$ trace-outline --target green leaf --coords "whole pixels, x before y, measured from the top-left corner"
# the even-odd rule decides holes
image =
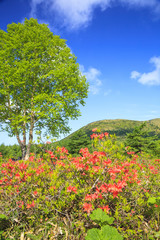
[[[88,240],[123,240],[123,238],[114,227],[113,227],[106,225],[101,228],[101,230],[97,229],[92,229],[88,230],[87,235],[85,239]]]
[[[99,229],[97,229],[93,228],[93,229],[88,230],[87,235],[85,239],[88,240],[101,240],[101,233]]]
[[[2,214],[0,214],[0,220],[3,219],[8,219],[8,217],[6,215]]]
[[[156,198],[154,197],[150,197],[147,202],[152,205],[156,203]]]
[[[103,226],[101,230],[101,239],[106,240],[123,240],[123,238],[118,232],[116,228],[106,225],[107,226]]]
[[[112,224],[114,220],[114,219],[113,217],[109,217],[102,209],[98,208],[99,209],[94,210],[90,216],[90,218],[94,221],[98,223],[100,223],[100,225],[103,225],[105,223]]]

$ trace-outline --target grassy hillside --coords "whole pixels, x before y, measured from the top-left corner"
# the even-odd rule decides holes
[[[126,134],[132,132],[135,127],[140,125],[145,122],[146,124],[146,129],[152,132],[150,134],[157,135],[160,140],[160,118],[156,118],[158,119],[154,119],[146,121],[142,121],[126,120],[122,119],[108,120],[102,120],[93,122],[88,124],[80,129],[83,130],[89,137],[92,133],[92,129],[95,128],[101,129],[102,133],[103,132],[105,131],[110,133],[111,134],[116,134],[117,137],[122,140],[125,138]],[[78,130],[77,131],[71,134],[59,142],[63,145],[64,142],[66,142],[72,138],[73,136]]]
[[[89,140],[92,133],[92,129],[95,128],[101,129],[102,132],[108,132],[111,134],[116,134],[117,137],[119,141],[124,141],[127,133],[128,133],[132,132],[135,127],[140,125],[144,122],[142,121],[138,121],[119,119],[115,119],[117,120],[105,120],[97,121],[90,123],[76,131],[71,134],[65,138],[59,141],[53,143],[53,147],[57,146],[66,147],[71,154],[74,148],[73,143],[79,147],[79,149],[84,147],[84,145],[90,149],[88,150],[92,150],[92,145],[90,141]],[[0,151],[4,157],[10,157],[17,158],[21,156],[20,146],[16,145],[16,144],[12,146],[4,146],[4,144],[3,144],[1,145],[0,146]],[[146,130],[150,131],[152,135],[157,135],[160,140],[160,118],[159,118],[151,120],[145,121],[146,123]],[[82,132],[88,136],[88,140],[86,138],[83,145],[83,142],[84,136],[80,136],[79,138],[78,134],[79,130],[83,131]],[[32,145],[31,153],[35,151],[38,152],[41,150],[36,146],[38,145]],[[85,141],[89,141],[87,145]]]

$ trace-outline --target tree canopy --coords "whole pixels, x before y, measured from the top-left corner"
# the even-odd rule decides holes
[[[78,155],[81,148],[86,148],[86,147],[90,149],[91,149],[91,141],[89,137],[87,135],[84,130],[80,129],[81,130],[76,131],[72,136],[68,142],[68,144],[67,148],[69,152],[69,153],[77,155],[77,153]]]
[[[157,135],[151,135],[153,134],[149,131],[145,129],[146,125],[146,123],[143,123],[139,126],[134,128],[133,132],[127,134],[127,136],[125,141],[125,145],[130,147],[135,153],[142,152],[142,151],[145,152],[155,155],[159,155],[160,154],[160,150],[159,143]]]
[[[33,140],[33,131],[45,129],[47,133],[56,136],[60,133],[65,133],[69,131],[68,122],[69,119],[76,119],[80,114],[79,105],[85,105],[84,99],[87,97],[88,87],[85,76],[82,76],[76,58],[67,45],[65,40],[52,33],[46,24],[39,24],[36,19],[31,18],[30,20],[25,19],[24,23],[13,23],[7,26],[7,31],[0,30],[0,124],[1,130],[7,131],[10,136],[16,136],[22,151],[22,157],[28,159],[31,144]]]

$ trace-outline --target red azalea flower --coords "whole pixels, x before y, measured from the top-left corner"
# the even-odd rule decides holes
[[[70,186],[68,187],[67,188],[67,192],[72,192],[72,191],[76,193],[77,193],[77,188],[75,187]]]
[[[33,207],[35,206],[35,204],[33,200],[30,206]]]
[[[91,130],[93,131],[91,132],[96,132],[97,130],[97,128],[95,128]]]
[[[83,205],[84,211],[88,212],[89,213],[93,210],[92,205],[93,204],[84,203]]]
[[[102,207],[98,207],[101,208],[101,209],[106,211],[108,213],[110,209],[108,205]]]

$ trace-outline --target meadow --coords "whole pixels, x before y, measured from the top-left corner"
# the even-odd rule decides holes
[[[98,132],[97,129],[93,129],[91,137],[93,151],[91,152],[86,148],[80,149],[79,155],[75,156],[70,155],[65,147],[58,147],[51,149],[49,143],[43,158],[31,152],[29,160],[25,161],[23,160],[14,162],[10,159],[5,159],[0,154],[0,199],[1,203],[0,208],[0,235],[1,239],[19,239],[23,240],[46,239],[101,240],[142,239],[146,240],[151,239],[160,239],[160,160],[153,156],[143,152],[137,154],[121,142],[117,141],[117,137],[106,132],[102,133]]]

